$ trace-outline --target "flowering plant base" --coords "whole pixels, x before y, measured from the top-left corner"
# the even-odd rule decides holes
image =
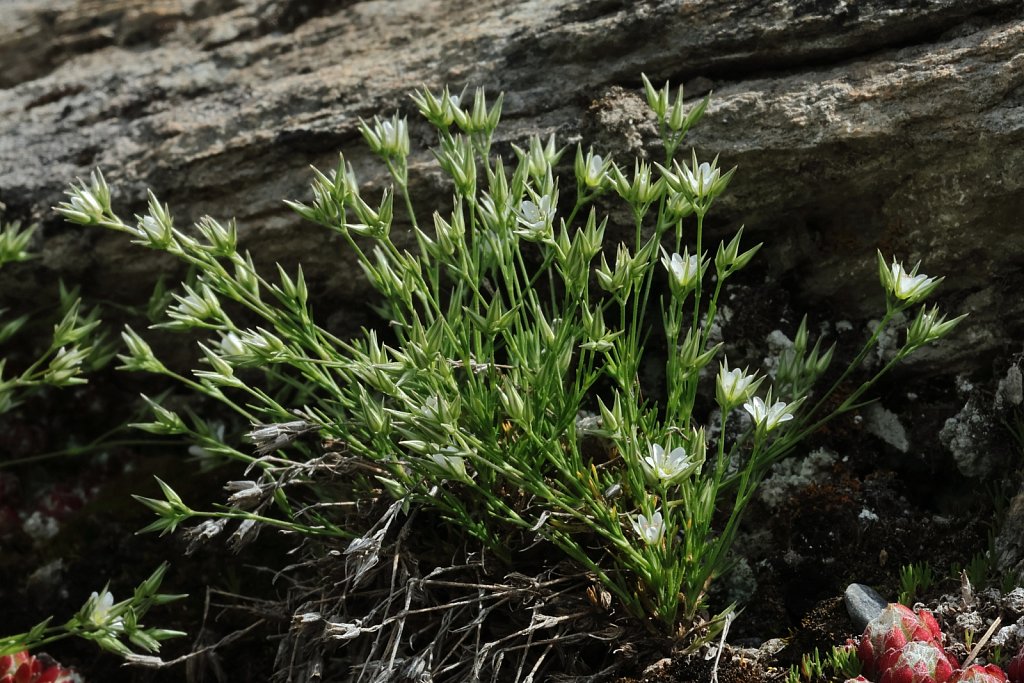
[[[898,566],[923,560],[917,548],[928,547],[927,557],[938,567],[954,563],[964,568],[985,546],[984,523],[992,518],[991,508],[963,506],[955,527],[934,517],[945,509],[936,504],[951,492],[942,489],[946,464],[932,463],[934,475],[915,467],[892,468],[893,456],[853,419],[841,421],[815,445],[846,453],[847,458],[827,459],[797,484],[790,475],[769,480],[769,487],[782,486],[783,501],[756,500],[749,529],[765,529],[759,545],[741,540],[740,546],[757,583],[741,619],[731,624],[728,648],[719,661],[719,681],[734,683],[779,683],[779,672],[799,663],[802,654],[828,648],[860,633],[848,618],[840,596],[853,579],[871,584],[888,596],[899,593]],[[134,571],[123,580],[127,586],[142,579],[168,548],[157,537],[133,535],[150,520],[144,509],[118,501],[118,490],[138,490],[140,474],[117,474],[126,468],[111,468],[89,513],[69,517],[60,545],[47,550],[33,545],[18,529],[6,536],[1,591],[9,618],[27,622],[38,615],[38,603],[24,599],[24,567],[42,567],[58,554],[66,563],[54,595],[64,586],[82,599],[95,589],[92,577]],[[600,633],[611,624],[622,624],[622,637],[638,644],[634,658],[610,657],[608,647],[590,637],[566,644],[566,650],[584,653],[597,669],[618,663],[611,679],[707,683],[714,660],[678,655],[644,679],[644,670],[672,653],[655,642],[636,639],[629,623],[600,608],[600,594],[593,604],[583,589],[566,595],[566,610],[585,611],[587,618],[567,624],[566,635]],[[281,569],[279,550],[290,549],[290,543],[269,534],[237,556],[223,545],[209,544],[188,557],[179,556],[168,579],[174,591],[202,595],[208,585],[227,587],[217,579],[227,566],[247,565]],[[266,623],[217,651],[225,665],[256,681],[275,668],[273,653],[264,643],[278,631]],[[115,658],[97,659],[88,647],[50,649],[61,662],[73,664],[91,680],[138,680],[181,681],[181,668],[152,672],[123,669]],[[134,457],[132,469],[159,467],[154,472],[185,495],[200,496],[219,489],[222,478],[216,472],[196,480],[182,473],[175,458],[155,462],[125,453],[123,457]],[[238,577],[250,595],[279,601],[266,571],[241,566]],[[428,550],[408,543],[404,548],[423,566],[444,566],[455,543],[449,537]],[[930,405],[928,413],[940,417],[955,411],[955,405],[941,394],[923,394],[915,405]],[[517,568],[525,575],[538,575],[543,569],[544,549],[539,547],[517,559]],[[222,635],[251,625],[243,602],[238,610],[227,609]],[[1002,607],[979,587],[974,613],[995,615]],[[947,630],[947,648],[962,662],[967,654],[962,632]],[[920,597],[935,610],[941,593],[958,593],[958,583],[946,578],[940,588]],[[185,630],[202,619],[201,604],[166,626]],[[330,567],[321,575],[311,569],[303,580],[311,586],[332,585]],[[510,630],[524,627],[529,614],[509,612],[500,622]],[[413,535],[431,539],[431,521],[420,515],[410,528]],[[458,580],[501,583],[501,574],[478,576],[467,570]],[[927,480],[930,496],[906,498],[906,490]],[[773,321],[765,315],[751,331],[753,338],[771,331]],[[911,437],[921,442],[939,424],[921,424]],[[67,415],[55,404],[47,420],[56,427]],[[185,653],[188,643],[168,642],[169,658]],[[789,646],[779,649],[764,643],[792,634]],[[564,673],[568,667],[552,659],[541,670]],[[95,389],[113,396],[120,386],[100,383]],[[76,609],[79,602],[69,598],[66,609],[53,602],[55,613]],[[276,608],[284,620],[292,608],[282,601]],[[770,301],[751,299],[749,304],[770,308]],[[864,509],[876,513],[877,521],[861,517]],[[1018,618],[1007,612],[1004,624]],[[20,504],[32,505],[31,495]],[[878,561],[885,550],[885,566]]]
[[[731,603],[723,578],[736,560],[751,560],[731,545],[745,530],[739,521],[769,467],[837,414],[855,418],[863,394],[896,362],[951,330],[960,319],[947,321],[934,309],[921,308],[896,352],[881,347],[882,331],[933,290],[939,281],[878,257],[886,314],[852,364],[820,395],[808,391],[827,370],[833,351],[807,347],[807,326],[802,323],[767,388],[754,395],[763,377],[720,363],[714,396],[720,410],[714,454],[709,455],[700,372],[719,353],[711,323],[729,321],[718,295],[733,295],[740,281],[722,282],[748,263],[760,245],[740,252],[741,230],[711,258],[701,247],[703,217],[732,177],[714,162],[682,165],[670,155],[656,183],[648,163],[637,161],[631,174],[595,155],[577,153],[578,204],[555,229],[559,192],[551,171],[561,153],[535,139],[522,151],[510,185],[501,164],[487,157],[501,99],[489,110],[479,94],[470,113],[448,92],[439,100],[419,98],[416,105],[442,130],[438,160],[457,188],[451,222],[436,214],[432,236],[420,230],[412,206],[406,206],[421,253],[415,258],[389,240],[396,196],[406,200],[408,137],[404,118],[362,124],[363,135],[386,163],[398,189],[386,189],[378,208],[367,204],[343,160],[333,175],[316,174],[313,204],[289,203],[303,216],[343,234],[372,282],[387,298],[398,346],[379,346],[376,333],[350,345],[311,323],[308,283],[280,268],[274,285],[256,275],[250,256],[239,253],[237,228],[204,217],[196,224],[201,240],[174,229],[168,209],[151,196],[148,214],[132,227],[112,213],[110,191],[100,175],[73,189],[59,209],[69,220],[127,231],[147,246],[169,250],[203,271],[199,281],[174,295],[164,327],[213,329],[219,337],[200,345],[205,358],[193,381],[168,370],[134,329],[126,329],[124,367],[178,378],[201,394],[221,401],[249,421],[270,415],[250,430],[256,456],[239,450],[192,411],[185,416],[203,429],[187,426],[179,414],[147,398],[157,421],[140,425],[158,435],[189,435],[196,458],[229,455],[263,471],[258,479],[229,481],[228,509],[197,512],[161,479],[161,497],[137,497],[159,517],[145,528],[167,534],[197,516],[205,521],[188,529],[191,540],[215,537],[229,521],[241,520],[229,541],[238,550],[266,526],[311,539],[305,552],[327,548],[345,560],[345,575],[332,582],[338,611],[325,614],[300,605],[292,612],[293,629],[320,628],[319,642],[347,641],[374,634],[366,661],[392,672],[397,658],[401,634],[411,617],[440,611],[449,622],[464,604],[506,603],[523,591],[484,576],[455,585],[477,590],[477,597],[412,610],[438,572],[485,571],[466,562],[411,576],[402,559],[421,550],[407,540],[415,515],[455,523],[434,533],[467,532],[507,567],[528,553],[519,537],[529,529],[539,546],[564,552],[578,572],[547,579],[551,564],[538,571],[531,620],[511,636],[535,643],[535,632],[572,622],[576,631],[558,634],[563,646],[583,637],[582,621],[592,617],[617,632],[644,631],[657,640],[694,649],[725,638],[734,616],[731,606],[713,617],[706,607]],[[652,407],[639,371],[648,332],[645,316],[660,247],[665,293],[664,327],[668,344],[665,416]],[[636,250],[621,245],[590,272],[605,229],[591,214],[584,229],[569,237],[576,211],[611,186],[630,205],[636,222]],[[525,243],[539,243],[565,286],[567,314],[548,318],[525,259],[509,255]],[[341,480],[341,465],[360,471],[355,487],[373,486],[380,509],[365,530],[327,509],[359,502],[332,495],[325,474]],[[256,366],[278,383],[278,367],[291,368],[329,395],[308,401],[301,382],[285,374],[301,397],[279,403],[246,373]],[[667,148],[678,146],[686,127],[675,111],[666,119],[669,94],[646,83],[648,100],[660,117]],[[348,609],[381,589],[382,580],[391,587],[382,604],[407,604],[399,615],[354,616]],[[611,328],[575,295],[594,278],[607,295],[599,313],[618,306],[620,322]],[[672,227],[679,250],[683,217],[696,214],[696,252],[668,253],[658,241]],[[277,331],[235,327],[218,296],[249,308]],[[409,656],[410,673],[440,672],[432,654],[451,650],[441,632],[424,652]],[[581,400],[603,375],[613,384],[612,400],[597,396],[600,420],[580,413]],[[332,450],[313,460],[309,444],[299,443],[297,460],[273,456],[315,431]],[[884,366],[853,390],[845,385],[876,345]],[[562,618],[540,612],[583,594],[591,607]],[[447,319],[439,297],[442,275],[457,281]],[[539,668],[546,656],[526,644],[516,666]],[[586,436],[603,438],[612,454],[602,460],[583,445]],[[485,159],[489,191],[477,198],[477,153]],[[284,493],[293,482],[312,488],[312,502]],[[658,203],[653,237],[645,237],[643,218]],[[855,519],[860,527],[880,518],[866,507]],[[475,249],[466,249],[465,200]],[[246,404],[228,398],[222,389],[251,395]],[[451,136],[449,113],[467,136]],[[903,664],[915,675],[925,654]],[[471,662],[474,673],[488,664],[478,653]],[[470,556],[459,533],[456,556]],[[434,259],[459,255],[439,271]],[[499,647],[501,640],[485,640],[480,652]],[[713,261],[715,281],[701,284]],[[743,425],[726,422],[731,412],[744,418]],[[377,241],[369,253],[355,239]],[[927,676],[941,675],[930,659]]]

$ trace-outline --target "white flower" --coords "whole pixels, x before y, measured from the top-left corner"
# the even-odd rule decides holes
[[[72,186],[71,192],[68,192],[69,199],[58,206],[57,211],[70,221],[82,224],[94,224],[103,220],[105,212],[109,207],[110,193],[101,173],[97,170],[90,175],[90,182],[88,188],[85,183],[80,183],[78,187]]]
[[[737,368],[730,370],[726,361],[720,365],[720,371],[717,378],[717,396],[719,404],[727,410],[745,401],[756,386],[756,374],[749,375]]]
[[[604,161],[601,155],[594,154],[587,157],[583,181],[587,187],[594,188],[601,186],[604,182],[606,175],[604,168]]]
[[[409,138],[406,120],[395,117],[392,121],[385,120],[381,122],[379,131],[380,139],[380,144],[382,151],[395,156],[407,156],[409,148]]]
[[[87,617],[89,622],[96,627],[102,627],[119,628],[123,623],[120,617],[112,618],[111,611],[114,604],[114,597],[109,591],[105,590],[101,593],[93,592],[90,597],[91,609]]]
[[[678,447],[667,453],[660,444],[650,444],[650,455],[642,459],[642,465],[648,476],[659,479],[664,482],[670,482],[686,472],[693,463],[685,448]]]
[[[892,293],[900,300],[916,300],[922,297],[932,285],[937,282],[937,278],[930,278],[923,274],[917,274],[916,266],[909,274],[904,268],[902,264],[894,261],[890,267],[890,274],[892,286]]]
[[[683,184],[692,196],[699,197],[703,197],[709,194],[711,189],[719,179],[720,175],[720,170],[706,162],[702,162],[693,170],[685,165],[680,167],[680,178]]]
[[[538,203],[528,200],[522,202],[517,213],[517,222],[524,227],[526,231],[517,231],[520,235],[528,237],[533,236],[539,236],[545,233],[550,229],[554,216],[555,208],[549,195],[539,197]]]
[[[751,416],[756,425],[767,432],[773,430],[783,422],[793,419],[791,412],[794,406],[779,401],[768,407],[760,397],[756,397],[742,406]]]
[[[231,356],[243,356],[247,355],[246,349],[242,342],[241,338],[233,332],[229,332],[222,337],[219,344],[221,351],[224,355]]]
[[[674,285],[681,289],[689,289],[695,285],[701,274],[699,255],[689,255],[688,250],[684,248],[684,254],[673,253],[669,256],[666,252],[662,258],[662,262],[672,278]]]
[[[664,523],[660,511],[656,511],[649,519],[642,514],[637,515],[632,522],[633,529],[642,540],[649,545],[659,543],[664,534]]]
[[[381,125],[381,142],[383,147],[395,147],[398,143],[398,132],[394,125],[389,121],[383,121]]]

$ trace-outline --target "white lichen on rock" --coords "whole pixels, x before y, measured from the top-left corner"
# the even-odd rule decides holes
[[[1005,376],[1000,380],[996,394],[996,400],[995,405],[997,409],[1004,407],[1020,407],[1024,401],[1024,379],[1019,364],[1012,364],[1008,370]]]
[[[792,458],[781,461],[772,467],[771,473],[759,487],[758,495],[763,502],[771,508],[777,508],[784,502],[790,499],[796,490],[827,477],[838,458],[837,454],[825,449],[819,449],[812,452],[804,459]]]
[[[991,476],[1004,466],[1008,457],[1005,425],[1024,400],[1020,367],[1014,362],[995,389],[991,386],[977,386],[966,378],[958,377],[957,387],[960,392],[967,394],[967,399],[962,409],[954,416],[947,419],[939,434],[940,441],[951,453],[961,474],[973,478]]]
[[[907,453],[910,446],[906,431],[897,414],[878,403],[872,403],[864,409],[865,427],[869,432],[891,446],[903,453]]]
[[[779,368],[781,355],[789,349],[793,348],[794,344],[792,340],[780,330],[776,329],[769,333],[765,339],[768,349],[768,356],[764,358],[763,365],[766,374],[772,378],[776,377]]]

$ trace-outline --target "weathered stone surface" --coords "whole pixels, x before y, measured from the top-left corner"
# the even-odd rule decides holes
[[[871,587],[863,584],[853,583],[848,586],[844,593],[844,602],[848,613],[855,626],[859,630],[863,630],[870,621],[879,615],[889,602],[885,598]]]
[[[152,2],[121,0],[19,1],[0,4],[0,196],[16,217],[33,217],[43,222],[46,252],[40,266],[3,282],[4,297],[29,294],[59,271],[96,293],[142,298],[155,270],[171,268],[166,260],[132,247],[121,236],[86,234],[66,227],[49,212],[67,181],[99,165],[107,175],[125,215],[140,208],[150,186],[184,223],[206,213],[239,219],[243,241],[264,260],[303,261],[316,286],[356,303],[364,286],[325,233],[299,223],[279,199],[306,196],[307,165],[329,166],[342,149],[367,182],[381,177],[355,131],[358,119],[396,108],[413,113],[407,94],[414,86],[478,85],[506,93],[504,143],[554,131],[565,142],[583,138],[622,160],[650,145],[654,132],[640,99],[639,72],[685,84],[694,97],[714,89],[713,104],[690,142],[741,170],[717,210],[717,226],[747,224],[750,235],[767,242],[761,257],[773,277],[784,278],[804,305],[831,304],[834,318],[862,319],[878,312],[874,249],[925,262],[925,272],[948,275],[943,301],[952,312],[971,311],[971,324],[935,360],[950,369],[988,366],[987,352],[1011,347],[1024,337],[1021,258],[1024,243],[1024,11],[1019,0],[719,0],[711,2],[578,0],[466,1],[191,0]],[[414,125],[414,190],[427,204],[445,204],[425,146],[432,140],[427,126]]]

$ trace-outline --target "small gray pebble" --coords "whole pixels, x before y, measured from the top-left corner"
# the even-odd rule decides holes
[[[848,613],[857,628],[863,630],[869,621],[878,616],[888,603],[879,593],[870,587],[862,584],[854,583],[848,586],[844,594],[844,601]]]

